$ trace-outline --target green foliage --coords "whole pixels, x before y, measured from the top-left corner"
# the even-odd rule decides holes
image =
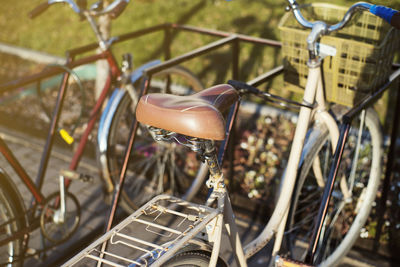
[[[122,15],[113,22],[113,35],[125,33],[133,30],[140,29],[161,23],[168,22],[187,24],[208,28],[241,33],[253,36],[260,36],[265,38],[278,39],[279,35],[276,28],[278,22],[284,11],[286,0],[254,0],[250,1],[240,0],[227,1],[223,0],[175,0],[171,1],[159,0],[132,0]],[[0,8],[0,41],[60,55],[66,50],[96,41],[87,21],[80,21],[79,17],[66,5],[56,3],[40,16],[32,20],[27,17],[27,13],[45,0],[14,0],[12,1],[2,1]],[[186,47],[197,47],[203,43],[192,35],[187,34],[180,45]],[[375,2],[399,7],[399,1],[377,0]],[[332,2],[349,5],[357,1],[340,0]],[[135,47],[133,51],[142,51],[143,47]],[[315,1],[299,1],[299,3]],[[90,5],[95,1],[88,1]]]
[[[272,39],[280,39],[277,25],[284,12],[287,2],[283,0],[234,0],[230,1],[222,0],[132,0],[122,15],[117,19],[113,21],[112,35],[118,35],[162,23],[169,22],[184,24]],[[2,2],[0,9],[0,42],[12,44],[62,56],[66,50],[85,45],[96,41],[95,37],[87,22],[80,19],[67,5],[55,4],[34,20],[28,18],[27,13],[45,0],[15,0]],[[250,79],[264,72],[274,66],[280,64],[279,49],[243,44],[240,53],[240,78],[244,80]],[[230,50],[226,47],[191,61],[187,66],[200,76],[207,85],[223,82],[231,75],[230,68]],[[116,46],[114,50],[120,59],[120,54],[127,52],[133,53],[135,65],[139,65],[148,60],[156,58],[162,58],[162,48],[163,33],[155,34]],[[173,33],[172,53],[175,57],[218,39],[186,32]],[[400,8],[399,0],[375,0],[376,3]],[[349,6],[358,1],[338,0],[332,2]],[[298,0],[299,3],[317,2]],[[88,0],[91,5],[96,0]]]

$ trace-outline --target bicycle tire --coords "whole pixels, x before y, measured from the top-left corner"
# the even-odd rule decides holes
[[[120,205],[126,212],[131,213],[149,200],[154,196],[161,193],[169,193],[175,195],[183,195],[190,185],[192,180],[196,175],[199,162],[196,158],[195,153],[191,151],[187,148],[173,143],[156,143],[153,139],[145,126],[140,125],[135,143],[135,148],[132,152],[124,185],[124,189],[121,194],[121,200]],[[124,154],[129,132],[129,128],[134,117],[135,107],[131,104],[137,102],[136,95],[132,96],[133,89],[129,94],[127,90],[119,103],[114,114],[108,134],[106,158],[106,162],[100,164],[106,164],[106,170],[114,183],[118,182],[122,163],[122,158]],[[192,74],[187,70],[181,67],[173,67],[159,73],[152,78],[149,92],[164,92],[165,94],[166,89],[160,89],[160,78],[170,77],[172,86],[172,93],[186,94],[187,92],[180,91],[189,85],[190,91],[201,91],[203,87],[200,81]]]
[[[6,173],[0,170],[0,225],[2,225],[0,240],[3,240],[18,232],[25,227],[26,223],[25,217],[20,215],[26,214],[22,205],[22,199],[11,180]],[[21,238],[13,240],[6,244],[0,247],[0,266],[22,266],[23,264],[24,249],[23,244],[23,236]],[[9,221],[11,223],[4,224]]]
[[[207,251],[197,250],[195,251],[187,251],[179,253],[174,256],[164,264],[161,266],[166,267],[208,267],[211,257],[211,253]],[[226,264],[219,258],[216,265],[218,267],[226,267]]]
[[[69,82],[65,89],[63,105],[64,112],[60,112],[60,117],[58,123],[59,128],[65,128],[70,135],[74,135],[75,131],[82,123],[82,118],[89,116],[88,103],[86,102],[90,102],[90,106],[94,106],[94,96],[89,92],[91,91],[86,92],[81,81],[77,75],[73,70],[61,65],[52,65],[52,64],[45,67],[43,71],[46,71],[47,68],[60,68],[64,70],[64,74],[69,73],[70,77]],[[42,119],[49,123],[52,120],[54,108],[55,108],[59,92],[58,81],[55,85],[53,81],[44,81],[45,86],[41,87],[41,82],[38,82],[36,89],[37,98],[43,114]],[[85,81],[85,87],[94,87],[94,81]],[[91,95],[88,100],[87,94]],[[65,112],[67,108],[68,112]]]
[[[349,133],[348,140],[335,185],[318,247],[315,264],[323,266],[333,266],[339,263],[341,258],[345,256],[355,242],[369,215],[379,184],[381,171],[382,145],[382,132],[377,113],[372,109],[367,109],[365,119],[365,125],[361,140],[360,152],[361,157],[357,161],[361,168],[357,169],[352,187],[350,180],[351,200],[344,197],[343,192],[338,184],[344,172],[347,178],[354,161],[346,155],[354,155],[352,149],[357,138],[353,135],[358,133],[358,129],[353,123]],[[323,128],[317,139],[311,140],[314,144],[305,157],[299,172],[299,176],[292,201],[288,219],[289,228],[285,235],[293,257],[297,259],[293,254],[294,242],[302,241],[308,243],[313,227],[313,221],[317,214],[323,190],[323,186],[318,186],[311,167],[315,159],[319,156],[321,164],[328,168],[321,171],[326,182],[332,156],[332,150],[327,129]],[[325,157],[329,161],[322,161],[321,156]],[[299,260],[305,260],[301,256]],[[357,124],[359,119],[355,119]],[[346,181],[348,186],[350,181]]]

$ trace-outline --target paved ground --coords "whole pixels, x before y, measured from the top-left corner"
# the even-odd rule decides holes
[[[96,165],[94,159],[85,156],[79,170],[84,173],[91,174],[95,179],[93,183],[89,183],[75,182],[72,186],[70,191],[78,197],[82,210],[82,219],[78,230],[71,240],[47,252],[45,257],[41,259],[38,256],[27,259],[24,266],[56,266],[62,263],[72,255],[87,245],[95,237],[101,234],[108,212],[107,205],[104,204],[101,186],[97,173]],[[21,161],[29,174],[35,179],[44,142],[42,139],[32,137],[32,136],[0,127],[0,135],[9,145],[12,150]],[[45,195],[58,190],[58,173],[60,169],[67,168],[71,155],[70,151],[56,147],[53,151],[43,189]],[[341,266],[392,266],[396,266],[396,263],[390,263],[387,259],[369,251],[353,250],[345,260]],[[242,219],[239,213],[240,232],[249,240],[260,229],[260,225],[252,225],[249,232],[250,222]],[[249,266],[265,266],[268,259],[268,248],[261,252],[249,262]],[[24,199],[26,208],[28,207],[31,199],[31,195],[20,181],[14,180]],[[30,248],[38,249],[40,246],[40,233],[37,229],[32,235],[29,245]],[[13,174],[13,170],[5,164],[4,159],[1,154],[0,163],[12,177],[17,177]],[[228,247],[225,247],[225,257],[229,259]]]
[[[60,255],[65,253],[71,246],[76,246],[75,242],[94,232],[99,234],[103,228],[103,224],[108,212],[108,208],[103,201],[102,191],[95,166],[95,160],[85,157],[80,165],[79,171],[92,175],[96,180],[92,183],[76,182],[72,184],[70,191],[78,198],[81,206],[82,214],[80,225],[78,230],[71,240],[46,253],[47,259],[43,261],[35,257],[29,259],[25,261],[25,266],[42,266],[46,265],[51,266],[53,260],[56,260]],[[44,141],[27,135],[0,128],[0,134],[9,146],[15,155],[21,162],[29,175],[35,180],[43,147]],[[68,164],[71,158],[71,152],[64,149],[54,148],[43,187],[43,193],[46,195],[58,191],[59,185],[58,179],[59,175],[59,170],[68,168]],[[32,195],[21,181],[17,177],[10,166],[6,164],[1,154],[0,164],[13,179],[21,193],[25,203],[25,207],[29,207]],[[32,235],[29,243],[29,247],[35,249],[40,248],[40,233],[37,229]]]

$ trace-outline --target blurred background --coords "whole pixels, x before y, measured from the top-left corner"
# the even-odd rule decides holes
[[[167,22],[184,24],[211,29],[242,34],[276,40],[281,40],[278,25],[287,5],[286,0],[131,0],[126,9],[121,16],[111,22],[111,36],[118,35]],[[32,21],[26,14],[44,0],[15,0],[1,2],[0,9],[0,43],[35,50],[63,58],[67,50],[97,41],[87,22],[82,20],[65,5],[54,5],[41,15]],[[231,76],[231,50],[226,47],[187,62],[185,66],[198,76],[205,86],[210,86],[227,81]],[[281,64],[280,48],[243,44],[240,53],[240,80],[247,81]],[[135,67],[153,59],[163,59],[163,33],[159,32],[116,45],[113,49],[120,61],[123,53],[129,51],[133,56]],[[392,182],[391,193],[388,203],[390,207],[385,215],[385,226],[381,240],[382,244],[388,244],[392,251],[399,251],[400,216],[399,212],[400,202],[400,174],[398,166]],[[0,83],[42,70],[46,65],[23,60],[16,56],[12,56],[0,52]],[[172,34],[172,58],[219,39],[197,34],[177,31]],[[393,104],[389,101],[396,92],[393,88],[376,104],[384,127],[386,136],[390,134],[392,125]],[[373,240],[375,232],[376,220],[374,211],[367,227],[367,239]],[[373,4],[384,4],[400,10],[400,0],[374,0]],[[349,6],[359,1],[345,0],[335,0],[328,3]],[[299,5],[322,1],[306,1],[299,0]],[[91,4],[97,1],[87,1]]]

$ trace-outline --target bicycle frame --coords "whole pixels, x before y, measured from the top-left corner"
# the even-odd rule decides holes
[[[309,72],[306,87],[304,92],[303,103],[316,103],[316,107],[313,111],[301,106],[295,134],[281,190],[281,192],[285,192],[285,196],[280,195],[278,202],[275,207],[274,211],[267,225],[259,236],[244,248],[246,258],[250,257],[266,244],[276,233],[273,253],[273,257],[279,251],[285,227],[289,209],[290,199],[293,192],[296,177],[305,137],[311,119],[314,113],[316,119],[320,120],[327,126],[332,142],[332,149],[334,150],[333,161],[331,165],[328,178],[326,182],[316,222],[307,252],[306,263],[313,264],[317,246],[327,211],[333,188],[337,175],[350,127],[353,120],[363,110],[372,105],[393,82],[400,77],[400,69],[393,72],[386,83],[380,88],[365,97],[361,102],[346,113],[342,119],[343,123],[340,127],[340,132],[336,122],[325,109],[325,101],[323,95],[323,89],[321,79],[321,71],[319,65],[315,65],[309,64]],[[318,174],[314,173],[318,179]]]
[[[218,192],[218,209],[223,211],[224,220],[229,226],[227,230],[235,257],[240,266],[246,266],[246,259],[251,257],[263,247],[276,235],[274,244],[273,255],[279,251],[288,213],[291,198],[297,176],[297,172],[300,162],[302,153],[306,153],[303,149],[304,142],[313,113],[318,114],[317,116],[328,128],[332,140],[337,140],[339,135],[338,127],[335,121],[325,109],[325,101],[323,95],[323,89],[321,79],[321,71],[318,64],[314,68],[310,68],[309,73],[309,79],[304,94],[302,103],[317,103],[315,108],[301,106],[297,124],[288,162],[280,191],[285,193],[280,195],[272,215],[263,231],[252,241],[242,249],[239,236],[235,224],[233,211],[225,187],[222,192]],[[215,266],[219,253],[219,244],[214,243],[213,252],[211,257],[210,266]],[[250,81],[249,85],[257,85],[260,81]],[[228,125],[232,125],[232,121],[228,121]],[[335,141],[331,146],[336,147]]]
[[[55,135],[58,122],[62,109],[63,102],[65,97],[69,77],[69,73],[64,73],[52,117],[44,149],[42,155],[39,167],[36,184],[33,181],[21,164],[16,158],[0,136],[0,151],[8,162],[16,172],[21,180],[32,194],[37,205],[43,205],[45,198],[41,191],[44,180],[44,176],[46,172]],[[80,160],[87,142],[89,135],[93,128],[101,110],[101,108],[108,94],[111,87],[111,81],[122,74],[119,69],[115,59],[110,51],[107,50],[102,53],[75,61],[73,61],[70,57],[66,66],[71,68],[99,60],[100,59],[106,59],[110,66],[111,72],[99,98],[90,113],[90,118],[76,150],[69,165],[69,169],[73,171],[77,169]],[[71,182],[71,179],[64,178],[64,188],[67,190]],[[57,74],[57,70],[54,69],[49,73],[53,75]],[[0,246],[10,241],[9,240],[1,241]],[[30,220],[33,219],[34,214],[30,214]],[[26,230],[22,228],[21,232],[25,232]],[[18,232],[15,236],[19,236]]]

